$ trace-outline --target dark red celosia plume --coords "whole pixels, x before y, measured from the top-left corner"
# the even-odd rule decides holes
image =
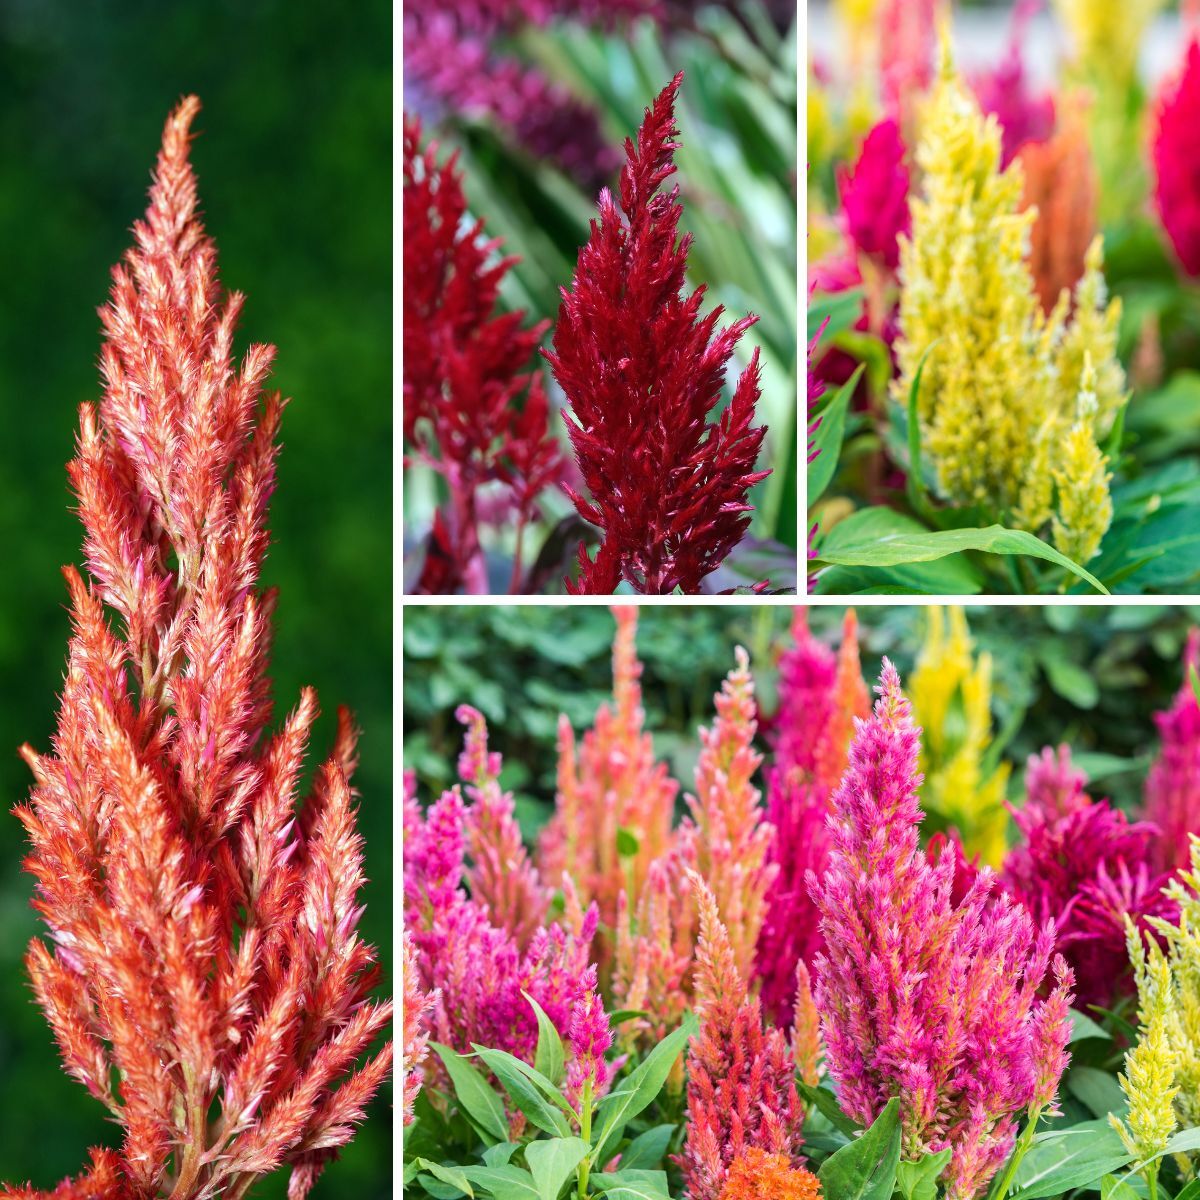
[[[439,165],[436,143],[422,149],[420,121],[406,117],[404,128],[404,340],[403,427],[407,445],[417,458],[443,476],[451,498],[434,527],[418,592],[489,591],[479,534],[479,489],[496,481],[508,487],[518,529],[518,549],[513,579],[520,584],[520,533],[536,513],[537,494],[561,475],[563,458],[548,428],[549,408],[539,374],[527,369],[547,323],[522,330],[524,312],[495,313],[500,282],[515,259],[496,257],[497,241],[484,238],[482,220],[466,226],[466,206],[456,155]]]
[[[575,593],[611,593],[623,579],[642,593],[694,592],[743,536],[749,523],[748,490],[770,472],[754,470],[766,428],[752,425],[759,389],[758,351],[739,378],[731,401],[714,424],[707,419],[720,401],[726,366],[740,337],[757,318],[749,315],[720,330],[721,306],[701,318],[704,286],[684,296],[689,235],[677,235],[681,211],[677,186],[659,190],[674,171],[673,152],[679,146],[673,106],[683,77],[680,73],[647,110],[636,143],[626,140],[619,203],[604,189],[587,244],[581,249],[571,289],[563,292],[552,353],[544,352],[570,403],[569,433],[590,500],[571,492],[579,514],[602,530],[603,539],[593,560],[581,546],[579,579],[567,587]]]
[[[136,245],[114,271],[102,353],[103,399],[82,407],[77,452],[69,471],[84,529],[85,576],[67,567],[73,630],[57,728],[48,754],[22,749],[36,779],[29,803],[17,810],[31,841],[26,867],[37,879],[34,903],[50,934],[31,943],[26,962],[68,1070],[107,1108],[124,1136],[119,1152],[95,1151],[91,1173],[53,1196],[240,1200],[258,1177],[287,1164],[290,1200],[304,1197],[324,1165],[349,1138],[390,1067],[390,1044],[358,1066],[391,1017],[391,1002],[368,999],[379,977],[374,951],[357,937],[363,854],[349,781],[355,762],[355,730],[342,711],[335,746],[301,805],[297,791],[317,701],[309,690],[274,734],[267,671],[274,595],[260,588],[282,400],[264,389],[274,351],[254,344],[238,364],[231,348],[243,297],[221,293],[215,250],[197,215],[188,133],[199,103],[187,97],[167,121],[146,217],[135,225]]]

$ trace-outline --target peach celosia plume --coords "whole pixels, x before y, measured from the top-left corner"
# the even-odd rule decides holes
[[[260,587],[282,399],[263,390],[274,351],[254,344],[238,365],[231,348],[242,299],[219,288],[215,248],[201,226],[187,148],[198,101],[187,97],[167,121],[146,217],[135,225],[136,245],[114,271],[110,301],[102,311],[104,398],[82,407],[77,451],[69,469],[83,527],[87,577],[68,567],[73,629],[58,725],[48,754],[22,749],[36,779],[29,803],[17,810],[32,844],[25,864],[37,881],[35,906],[48,926],[51,941],[33,940],[26,960],[68,1071],[107,1107],[124,1135],[119,1154],[95,1154],[92,1173],[60,1195],[239,1199],[264,1174],[290,1164],[292,1200],[306,1196],[322,1167],[347,1140],[390,1067],[391,1043],[354,1070],[391,1017],[391,1004],[367,999],[378,978],[374,951],[357,937],[363,856],[349,781],[355,762],[355,730],[343,711],[333,752],[298,806],[303,757],[318,707],[310,690],[273,735],[268,658],[274,595]]]

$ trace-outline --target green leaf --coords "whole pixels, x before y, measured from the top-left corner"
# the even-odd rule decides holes
[[[927,1154],[917,1161],[901,1161],[897,1167],[896,1184],[905,1200],[935,1200],[937,1189],[937,1180],[952,1156],[952,1148],[947,1148],[935,1154]]]
[[[583,1140],[577,1137],[566,1137],[532,1141],[525,1147],[525,1158],[538,1192],[539,1200],[556,1200],[563,1185],[586,1155],[589,1148]]]
[[[1017,1171],[1014,1190],[1009,1200],[1036,1200],[1092,1184],[1130,1163],[1133,1159],[1106,1119],[1077,1125],[1065,1130],[1053,1130],[1039,1135]]]
[[[621,1154],[622,1171],[629,1169],[655,1169],[663,1161],[676,1126],[672,1124],[662,1124],[647,1130],[631,1141]]]
[[[907,411],[909,466],[906,484],[906,494],[915,511],[928,518],[932,511],[928,498],[921,460],[920,425],[918,406],[920,385],[927,360],[940,339],[935,339],[925,350],[919,362],[911,384],[907,404]]]
[[[1151,1163],[1162,1157],[1190,1152],[1200,1149],[1200,1127],[1194,1127],[1177,1132],[1171,1137],[1163,1151],[1144,1160],[1136,1165],[1134,1169],[1139,1171]]]
[[[831,338],[854,325],[861,315],[863,300],[863,289],[857,288],[829,294],[817,294],[813,296],[807,311],[807,340],[810,344],[819,334],[822,339]]]
[[[650,1015],[647,1011],[643,1010],[621,1009],[609,1014],[609,1020],[610,1026],[616,1027],[618,1025],[630,1020],[650,1017]]]
[[[840,387],[821,411],[819,424],[812,441],[812,451],[816,456],[808,463],[807,478],[807,492],[809,508],[824,493],[836,471],[844,437],[845,419],[849,404],[865,367],[860,365],[849,380]]]
[[[600,1105],[595,1118],[599,1133],[593,1142],[598,1151],[593,1157],[593,1162],[602,1163],[612,1156],[607,1144],[616,1141],[625,1125],[652,1103],[661,1090],[671,1069],[697,1027],[696,1017],[689,1013],[680,1026],[655,1046],[633,1072],[619,1083]]]
[[[622,857],[633,857],[638,854],[640,845],[639,840],[633,832],[624,827],[619,827],[617,831],[616,840],[618,855]]]
[[[1191,1181],[1176,1195],[1175,1200],[1200,1200],[1200,1177]],[[1131,1200],[1126,1196],[1114,1197],[1114,1200]]]
[[[462,1167],[463,1173],[472,1183],[486,1191],[497,1200],[541,1200],[531,1173],[511,1165],[504,1165],[495,1167]]]
[[[465,1058],[448,1047],[431,1041],[429,1046],[437,1053],[447,1070],[459,1104],[485,1137],[489,1137],[496,1142],[506,1142],[508,1138],[508,1124],[501,1099],[480,1072]]]
[[[880,539],[856,541],[846,529],[853,517],[836,526],[818,548],[818,565],[869,566],[883,567],[934,560],[965,551],[977,551],[1005,556],[1025,555],[1051,562],[1090,584],[1097,591],[1107,595],[1107,590],[1094,576],[1049,545],[1026,531],[1009,529],[996,525],[978,529],[956,529],[919,533],[897,534]],[[842,534],[835,543],[834,534]]]
[[[1111,1040],[1111,1036],[1094,1020],[1079,1010],[1071,1009],[1070,1014],[1072,1021],[1072,1032],[1068,1044],[1073,1044],[1080,1041],[1091,1039]]]
[[[590,1182],[595,1188],[609,1195],[624,1195],[627,1200],[636,1197],[640,1200],[671,1200],[666,1173],[660,1170],[645,1170],[627,1169],[623,1164],[621,1170],[590,1176]]]
[[[833,1092],[826,1088],[812,1086],[797,1080],[797,1087],[804,1099],[816,1107],[836,1129],[852,1138],[860,1132],[861,1128],[843,1113]]]
[[[1066,1077],[1066,1089],[1096,1117],[1107,1117],[1108,1113],[1123,1114],[1126,1109],[1126,1098],[1115,1076],[1097,1068],[1074,1064]]]
[[[538,1022],[539,1032],[534,1065],[536,1070],[556,1087],[562,1084],[564,1066],[564,1050],[560,1035],[553,1023],[535,999],[526,992],[522,992],[534,1011]]]
[[[859,1137],[832,1155],[821,1167],[818,1175],[824,1200],[889,1200],[895,1187],[900,1156],[900,1125],[897,1099],[893,1097],[872,1125]]]
[[[443,1165],[423,1158],[419,1158],[413,1161],[421,1172],[427,1173],[440,1181],[458,1189],[462,1193],[468,1197],[474,1197],[475,1193],[462,1168],[451,1165]]]
[[[546,1098],[544,1091],[535,1087],[528,1076],[528,1064],[523,1064],[513,1056],[505,1052],[472,1044],[474,1049],[481,1059],[495,1075],[515,1104],[533,1124],[547,1133],[563,1137],[570,1137],[571,1131],[563,1112]],[[547,1079],[545,1087],[553,1089]]]
[[[508,1164],[513,1156],[520,1147],[520,1143],[512,1142],[507,1142],[487,1148],[483,1153],[482,1158],[485,1165],[490,1166],[499,1166]]]
[[[1124,1180],[1114,1175],[1106,1175],[1101,1179],[1100,1188],[1101,1200],[1139,1200],[1137,1192]],[[1175,1200],[1184,1200],[1182,1192]]]

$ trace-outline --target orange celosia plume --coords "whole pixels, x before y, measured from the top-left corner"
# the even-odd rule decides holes
[[[355,730],[342,711],[334,750],[299,803],[303,758],[318,706],[310,690],[273,734],[268,661],[274,595],[260,587],[282,399],[263,391],[274,350],[253,344],[238,364],[231,346],[243,298],[221,292],[214,246],[198,219],[188,133],[199,102],[187,97],[167,121],[146,217],[135,225],[136,245],[114,271],[110,301],[103,310],[102,401],[82,406],[77,451],[69,471],[84,528],[85,575],[67,568],[73,630],[58,722],[49,753],[22,749],[36,779],[29,803],[17,810],[31,841],[26,866],[37,880],[34,904],[48,927],[49,941],[33,940],[26,961],[68,1070],[108,1109],[124,1137],[119,1152],[97,1152],[91,1173],[53,1196],[240,1200],[259,1176],[288,1164],[290,1200],[305,1197],[324,1164],[347,1142],[390,1067],[390,1043],[358,1066],[391,1017],[391,1003],[367,998],[378,979],[375,953],[357,934],[363,851],[354,812]]]

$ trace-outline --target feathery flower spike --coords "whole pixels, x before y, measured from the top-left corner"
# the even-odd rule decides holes
[[[1189,836],[1200,831],[1200,703],[1191,682],[1191,674],[1200,664],[1200,629],[1193,629],[1189,634],[1183,662],[1183,681],[1171,708],[1155,716],[1161,740],[1159,755],[1148,774],[1145,787],[1145,815],[1159,830],[1158,861],[1162,869],[1169,871],[1188,864],[1190,855]]]
[[[96,1157],[93,1178],[120,1179],[120,1195],[154,1198],[168,1182],[176,1199],[244,1195],[256,1178],[288,1164],[292,1200],[305,1196],[323,1167],[349,1139],[390,1067],[391,1043],[354,1069],[391,1020],[391,1003],[368,998],[379,978],[375,953],[357,934],[363,851],[349,779],[356,763],[355,729],[343,710],[333,750],[302,803],[297,795],[303,757],[318,707],[310,690],[272,735],[268,659],[274,595],[259,588],[283,400],[264,389],[274,351],[252,344],[239,365],[231,348],[243,297],[220,289],[214,245],[199,222],[188,132],[200,104],[189,96],[167,120],[145,219],[134,224],[136,245],[113,271],[110,301],[102,310],[104,398],[81,408],[77,451],[69,470],[83,526],[86,576],[67,568],[73,628],[57,729],[49,752],[22,751],[36,778],[29,803],[17,810],[31,842],[26,865],[37,881],[34,903],[51,935],[31,942],[26,963],[68,1069],[107,1109],[124,1135],[119,1155]]]
[[[819,1182],[813,1174],[805,1169],[794,1167],[785,1155],[771,1154],[760,1148],[751,1147],[732,1163],[718,1200],[817,1200],[822,1195]]]
[[[1189,40],[1183,61],[1178,71],[1164,82],[1155,105],[1151,146],[1155,177],[1154,202],[1161,222],[1183,270],[1190,276],[1200,275],[1200,153],[1196,147],[1195,128],[1200,116],[1200,37],[1194,32]]]
[[[425,1030],[425,1016],[434,1005],[434,999],[425,995],[420,989],[416,951],[409,933],[405,931],[402,938],[402,1003],[403,1037],[401,1070],[403,1091],[403,1120],[406,1125],[413,1119],[413,1106],[423,1081],[421,1066],[427,1054],[428,1035]]]
[[[717,911],[716,899],[698,874],[689,871],[688,879],[699,909],[700,923],[695,992],[700,1031],[692,1040],[688,1056],[687,1135],[679,1161],[688,1200],[719,1200],[732,1165],[754,1148],[782,1157],[789,1166],[798,1167],[804,1111],[795,1084],[795,1066],[782,1030],[764,1029],[760,1005],[737,970],[733,948]]]
[[[1024,1110],[1033,1115],[1050,1103],[1066,1061],[1071,975],[1061,957],[1054,958],[1055,983],[1046,999],[1037,998],[1053,955],[1053,925],[1037,930],[1025,909],[1003,897],[990,899],[994,876],[985,867],[959,904],[953,901],[954,854],[947,850],[933,865],[919,844],[919,735],[894,667],[885,659],[873,717],[859,724],[845,777],[833,798],[831,862],[823,879],[810,875],[810,887],[821,914],[825,946],[814,963],[814,999],[820,1015],[829,1072],[838,1083],[840,1103],[847,1115],[868,1126],[893,1095],[900,1098],[903,1157],[911,1159],[949,1147],[954,1151],[942,1177],[949,1200],[968,1200],[993,1176],[1013,1146],[1016,1119]]]
[[[497,483],[506,488],[519,532],[514,579],[520,585],[520,531],[536,516],[538,495],[560,477],[564,462],[548,426],[549,408],[539,372],[527,370],[547,323],[523,329],[524,312],[496,313],[500,282],[515,260],[495,257],[499,242],[485,238],[482,220],[470,224],[456,154],[439,164],[436,143],[423,147],[419,120],[404,118],[404,347],[403,422],[405,440],[413,455],[444,478],[451,499],[437,516],[418,591],[485,593],[490,589],[479,539],[481,488]]]
[[[680,73],[647,110],[636,140],[627,139],[618,200],[604,188],[570,288],[563,290],[552,352],[543,351],[569,401],[568,430],[582,477],[592,499],[571,492],[579,514],[602,531],[602,540],[594,559],[580,546],[579,579],[568,584],[571,592],[610,594],[623,579],[642,594],[694,593],[742,538],[749,524],[749,489],[770,472],[754,470],[766,428],[752,425],[759,392],[759,357],[756,349],[716,423],[708,418],[719,402],[726,369],[739,339],[757,318],[746,317],[719,331],[720,305],[701,319],[704,287],[683,295],[690,235],[677,236],[681,213],[677,187],[660,190],[674,170],[673,153],[679,146],[673,106],[683,77]]]

